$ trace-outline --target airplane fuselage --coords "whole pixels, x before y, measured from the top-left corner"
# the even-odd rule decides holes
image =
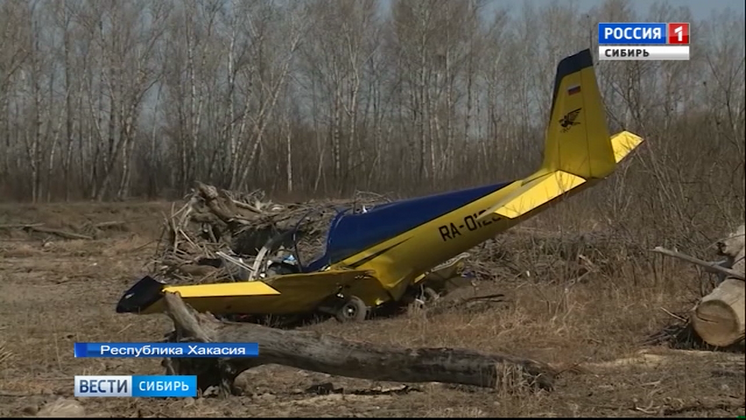
[[[370,296],[366,303],[374,307],[388,300],[399,300],[406,290],[418,276],[460,254],[483,243],[517,224],[521,223],[548,208],[554,203],[539,207],[517,218],[505,218],[495,214],[482,218],[478,217],[488,210],[492,204],[501,200],[511,194],[515,189],[520,188],[521,182],[517,181],[509,184],[489,194],[431,220],[331,266],[332,270],[343,266],[374,271],[378,280],[384,288],[377,293],[362,284],[365,290],[357,290],[354,284],[348,293],[360,296]],[[565,197],[572,196],[594,184],[595,179],[585,184],[565,193]]]

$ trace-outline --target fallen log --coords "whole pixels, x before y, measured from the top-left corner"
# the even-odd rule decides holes
[[[120,229],[126,225],[128,223],[125,221],[106,221],[108,222],[103,222],[94,224],[93,226],[95,229],[99,229],[103,230],[108,229]]]
[[[334,375],[382,381],[407,382],[440,382],[496,388],[528,387],[551,390],[557,373],[546,364],[529,359],[494,353],[490,354],[464,349],[440,348],[396,348],[369,343],[355,342],[307,331],[273,329],[256,324],[220,322],[210,314],[201,314],[185,304],[177,293],[165,293],[166,312],[174,323],[175,329],[166,340],[172,342],[258,342],[260,355],[255,358],[186,358],[164,359],[163,364],[168,374],[197,375],[199,388],[204,391],[213,386],[218,387],[221,396],[227,396],[234,392],[234,379],[245,370],[265,364],[276,364]]]
[[[34,227],[42,226],[44,224],[40,223],[35,223],[37,224],[4,224],[0,225],[0,229],[20,229]]]
[[[693,328],[704,341],[713,346],[725,347],[735,344],[744,338],[745,324],[745,313],[746,303],[744,299],[744,281],[728,277],[709,294],[702,299],[695,309],[691,320]]]
[[[680,259],[704,267],[706,271],[720,273],[737,279],[744,280],[746,279],[744,274],[727,267],[722,266],[718,263],[708,262],[682,253],[664,248],[659,246],[652,250],[654,252]]]
[[[92,240],[93,238],[92,236],[79,234],[72,232],[65,231],[58,229],[44,227],[40,226],[32,225],[24,226],[24,230],[55,235],[59,237],[64,239],[75,240]]]
[[[44,227],[42,223],[37,223],[35,224],[10,224],[0,225],[0,229],[21,229],[27,232],[34,232],[55,235],[63,239],[78,240],[93,240],[91,236],[47,227]]]

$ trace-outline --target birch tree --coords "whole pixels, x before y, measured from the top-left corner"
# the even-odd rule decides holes
[[[394,1],[286,0],[171,0],[120,2],[84,0],[34,1],[0,0],[0,198],[35,201],[89,198],[103,200],[138,196],[177,198],[199,180],[235,190],[267,189],[269,194],[289,192],[297,196],[349,194],[356,190],[415,195],[523,176],[540,162],[557,60],[588,46],[595,52],[595,25],[600,21],[689,21],[692,29],[692,57],[688,62],[597,62],[597,74],[611,130],[629,129],[649,139],[635,157],[642,170],[623,171],[588,194],[578,211],[590,208],[609,220],[638,220],[663,230],[672,228],[651,219],[665,213],[669,224],[695,226],[701,212],[727,213],[727,201],[744,196],[744,16],[731,10],[708,16],[694,16],[688,8],[657,1],[641,6],[626,0],[606,0],[589,8],[575,1],[505,4],[498,9],[481,0]],[[639,193],[640,185],[655,185]]]

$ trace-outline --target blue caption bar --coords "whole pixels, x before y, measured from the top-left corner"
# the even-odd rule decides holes
[[[182,358],[205,357],[257,357],[259,353],[258,343],[75,343],[75,358],[138,358],[161,357]]]
[[[74,393],[75,397],[197,397],[197,376],[167,375],[137,376],[98,375],[80,376],[76,375],[74,381],[75,386]]]
[[[668,40],[667,35],[667,23],[598,23],[598,41],[599,45],[646,45],[667,44]]]

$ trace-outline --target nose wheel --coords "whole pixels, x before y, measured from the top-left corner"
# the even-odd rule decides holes
[[[337,311],[335,314],[335,318],[341,323],[352,322],[360,322],[366,319],[368,311],[366,304],[359,298],[355,296],[350,296],[347,300]]]

